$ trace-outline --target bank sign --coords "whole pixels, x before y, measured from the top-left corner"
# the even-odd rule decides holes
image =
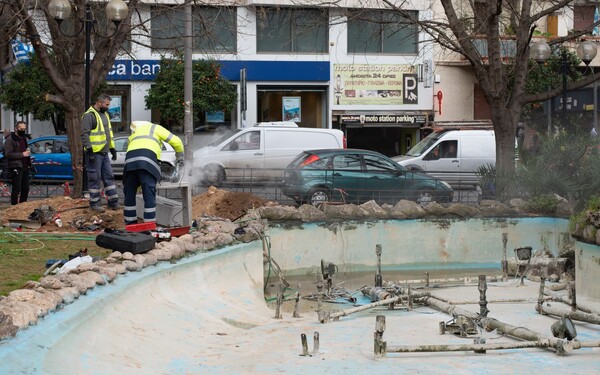
[[[154,81],[160,69],[160,60],[115,60],[111,70],[109,72],[106,79],[110,81]]]
[[[418,104],[418,89],[416,69],[414,65],[380,64],[333,64],[333,77],[334,105],[391,105]]]

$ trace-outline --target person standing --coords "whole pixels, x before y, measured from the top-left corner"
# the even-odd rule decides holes
[[[26,132],[27,130],[27,123],[20,121],[15,124],[15,131],[9,137],[5,139],[5,154],[7,161],[7,165],[12,185],[11,198],[11,205],[26,202],[28,197],[31,174],[31,160],[28,148]]]
[[[90,196],[90,208],[97,212],[104,212],[104,208],[100,206],[101,182],[103,183],[105,192],[108,202],[108,207],[112,209],[119,209],[118,196],[111,164],[109,158],[108,153],[112,155],[112,160],[116,160],[117,154],[115,149],[113,133],[109,116],[107,112],[110,104],[111,99],[109,95],[105,94],[100,94],[94,104],[84,113],[82,123],[82,139],[85,152],[84,158],[86,167],[88,187]]]
[[[163,141],[168,143],[175,149],[177,167],[183,166],[183,154],[184,148],[181,139],[160,125],[145,121],[133,121],[130,126],[131,133],[126,154],[123,176],[124,192],[124,217],[126,225],[137,223],[136,200],[137,189],[141,186],[144,202],[144,222],[156,222],[156,185],[162,176],[158,160],[160,159]]]

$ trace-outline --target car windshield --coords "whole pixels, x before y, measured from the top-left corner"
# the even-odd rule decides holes
[[[444,132],[434,132],[422,140],[407,152],[406,156],[411,156],[416,157],[421,155],[431,147],[435,143],[440,139]]]
[[[227,132],[216,140],[209,144],[207,145],[210,146],[217,146],[224,141],[233,135],[238,133],[244,129],[237,129],[236,131],[232,132]]]

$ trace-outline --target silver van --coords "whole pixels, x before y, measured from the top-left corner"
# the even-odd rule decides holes
[[[283,179],[284,169],[296,156],[305,150],[312,149],[346,148],[346,142],[342,130],[298,127],[294,122],[275,122],[259,123],[252,127],[239,129],[233,134],[229,134],[214,142],[194,152],[194,172],[199,171],[194,180],[204,185],[213,185],[218,186],[224,181],[255,181]]]
[[[463,187],[474,186],[478,184],[477,172],[480,166],[495,166],[496,152],[494,130],[447,130],[432,133],[408,151],[406,155],[398,156],[391,158],[401,165],[409,169],[426,173],[445,181],[454,187]]]

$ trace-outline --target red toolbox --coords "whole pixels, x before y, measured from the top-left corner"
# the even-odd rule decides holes
[[[144,253],[152,249],[156,242],[156,238],[148,234],[136,232],[128,232],[119,230],[105,229],[105,231],[97,236],[95,241],[98,246],[116,251],[125,252],[130,252],[134,254]]]

